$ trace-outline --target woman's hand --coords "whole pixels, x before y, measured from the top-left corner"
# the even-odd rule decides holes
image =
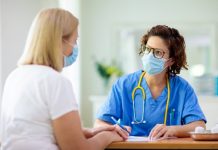
[[[101,133],[105,132],[108,134],[105,136],[109,136],[107,137],[111,140],[110,143],[113,142],[117,142],[124,141],[124,139],[114,130],[112,131],[104,131]]]
[[[86,138],[90,138],[103,131],[114,131],[118,133],[116,134],[118,134],[124,139],[122,140],[126,140],[128,138],[129,134],[128,132],[124,130],[118,125],[108,125],[106,126],[102,126],[90,129],[86,128],[83,129],[83,132]],[[123,126],[130,132],[131,132],[131,127],[127,126]]]
[[[125,140],[128,138],[129,134],[130,132],[131,134],[131,127],[127,126],[123,126],[129,131],[129,133],[124,130],[118,125],[117,124],[113,125],[112,125],[104,121],[97,119],[95,123],[95,126],[99,127],[104,126],[111,126],[115,127],[115,131]]]
[[[124,126],[128,130],[128,132],[122,129],[119,125],[116,124],[116,125],[113,126],[115,127],[115,131],[123,138],[123,140],[127,140],[128,139],[129,133],[131,133],[131,127],[128,126]],[[128,133],[129,132],[129,133]]]
[[[164,138],[162,139],[170,137],[175,137],[176,133],[176,129],[175,126],[167,126],[163,124],[157,124],[151,131],[149,135],[149,138],[150,140],[154,140]]]

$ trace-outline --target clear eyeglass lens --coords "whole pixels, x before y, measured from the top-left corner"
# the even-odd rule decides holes
[[[164,53],[163,51],[155,49],[153,49],[153,51],[154,57],[159,58],[159,59],[163,57]]]
[[[147,47],[145,47],[144,52],[144,54],[149,54],[151,51],[151,49]]]
[[[142,49],[143,54],[147,54],[146,55],[150,53],[151,51],[153,53],[154,57],[159,59],[163,58],[164,54],[165,53],[161,50],[148,47],[146,45],[142,45],[141,49]]]

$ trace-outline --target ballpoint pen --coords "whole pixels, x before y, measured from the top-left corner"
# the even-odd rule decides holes
[[[111,115],[111,119],[115,122],[114,123],[118,125],[124,130],[130,134],[130,132],[126,129],[128,128],[126,128],[122,125],[112,116]]]

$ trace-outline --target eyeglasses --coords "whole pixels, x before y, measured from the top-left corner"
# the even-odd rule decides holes
[[[152,48],[145,46],[147,45],[142,45],[141,47],[141,51],[143,55],[146,54],[148,54],[152,51],[154,57],[159,59],[163,58],[163,57],[165,53],[163,50],[159,49]]]

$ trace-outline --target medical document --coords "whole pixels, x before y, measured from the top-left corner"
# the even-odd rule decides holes
[[[168,137],[162,138],[164,137],[157,139],[153,140],[155,139],[152,140],[147,137],[143,136],[129,136],[127,140],[128,141],[134,141],[139,142],[144,141],[142,142],[154,141],[158,141],[166,139],[174,139],[178,137]]]
[[[149,141],[151,140],[147,137],[141,136],[129,136],[127,140],[128,141]]]

